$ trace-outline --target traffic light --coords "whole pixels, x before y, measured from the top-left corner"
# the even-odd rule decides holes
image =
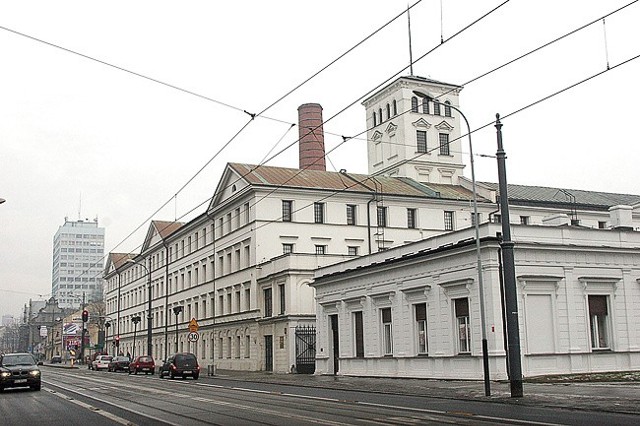
[[[88,310],[84,309],[82,313],[82,321],[84,322],[88,322],[89,317],[89,313]]]

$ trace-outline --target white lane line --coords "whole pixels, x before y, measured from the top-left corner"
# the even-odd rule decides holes
[[[98,401],[120,409],[152,420],[156,422],[173,426],[181,426],[180,424],[171,422],[151,415],[142,413],[116,403],[104,401],[96,397],[82,393],[70,388],[43,380],[43,382],[54,387],[57,387],[74,394],[79,394],[86,398]],[[57,392],[55,391],[50,391],[50,392],[62,397],[79,405],[84,403],[73,398]],[[93,408],[92,411],[100,410],[102,413],[106,413],[115,417],[120,418],[112,414],[104,411],[97,408]],[[122,420],[126,422],[121,424],[130,425],[134,425],[136,424],[123,419]]]
[[[67,396],[50,389],[45,389],[46,391],[67,401],[100,415],[120,424],[130,426],[135,426],[135,424],[123,418],[108,412],[102,410],[89,404],[83,402]]]

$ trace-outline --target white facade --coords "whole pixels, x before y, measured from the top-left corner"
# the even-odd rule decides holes
[[[474,234],[470,229],[414,243],[318,270],[312,285],[316,290],[318,339],[316,374],[330,374],[475,379],[483,378],[479,294]],[[514,242],[523,376],[535,375],[637,370],[640,366],[640,232],[586,229],[577,227],[525,226],[512,226]],[[481,227],[481,254],[487,334],[491,379],[507,379],[500,284],[499,226],[486,224]],[[333,336],[337,319],[337,341]]]
[[[80,306],[85,296],[85,302],[103,300],[102,274],[104,267],[104,249],[105,229],[98,226],[97,219],[93,221],[71,221],[65,218],[65,224],[59,228],[54,237],[53,243],[52,282],[52,296],[57,299],[60,307],[67,308],[72,307],[76,308]]]

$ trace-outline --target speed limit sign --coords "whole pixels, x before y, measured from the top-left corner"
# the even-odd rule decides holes
[[[188,335],[188,341],[190,342],[194,342],[198,341],[199,337],[199,336],[198,332],[190,332]]]

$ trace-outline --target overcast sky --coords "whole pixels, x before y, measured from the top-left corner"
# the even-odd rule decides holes
[[[317,102],[323,105],[327,151],[347,137],[364,133],[366,119],[360,98],[395,75],[408,75],[409,54],[406,17],[397,20],[299,89],[252,121],[222,152],[191,180],[249,120],[247,112],[258,113],[408,7],[406,0],[240,1],[109,1],[20,1],[0,3],[0,184],[0,251],[0,314],[17,314],[26,302],[51,296],[52,238],[65,219],[96,218],[106,229],[106,252],[137,252],[147,230],[146,218],[187,221],[205,210],[226,162],[259,163],[280,139],[276,152],[297,139],[297,109],[301,103]],[[492,122],[497,111],[504,116],[606,69],[608,60],[611,70],[562,94],[504,119],[503,131],[509,183],[640,194],[640,176],[637,122],[640,59],[616,66],[640,54],[640,4],[633,5],[557,43],[488,76],[466,84],[482,74],[630,2],[615,0],[512,0],[451,40],[454,34],[500,4],[499,0],[442,0],[423,0],[412,9],[411,20],[414,60],[441,45],[414,65],[414,74],[464,86],[459,103],[474,129]],[[328,169],[367,173],[366,142],[362,135],[329,154]],[[475,154],[496,154],[495,129],[491,126],[473,134]],[[496,158],[476,157],[477,180],[497,182]],[[296,146],[273,159],[269,165],[298,167]],[[80,53],[83,57],[52,45]]]

